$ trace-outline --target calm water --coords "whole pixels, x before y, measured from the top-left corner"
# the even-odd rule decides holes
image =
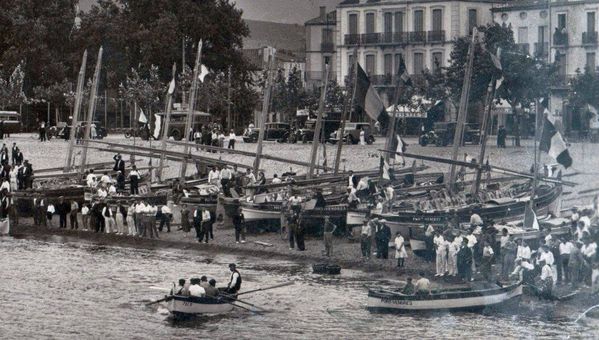
[[[205,337],[225,339],[232,338],[293,339],[297,338],[358,339],[419,337],[424,338],[496,338],[500,337],[519,338],[585,336],[599,336],[599,325],[585,323],[549,322],[527,317],[505,316],[501,317],[472,314],[443,315],[435,317],[371,314],[365,310],[367,286],[379,283],[360,271],[346,271],[340,278],[324,279],[310,273],[309,268],[288,262],[236,257],[178,250],[145,250],[99,246],[68,239],[57,238],[46,241],[23,239],[0,238],[0,335],[1,339],[35,338],[86,339],[90,338],[127,339],[177,338],[184,339]],[[243,290],[294,280],[297,285],[249,295],[246,300],[272,311],[261,315],[239,310],[228,315],[209,317],[177,324],[171,322],[165,309],[159,306],[146,307],[145,303],[162,297],[163,293],[150,287],[155,286],[168,287],[176,278],[205,275],[216,277],[217,282],[224,283],[228,277],[227,264],[234,261],[239,264],[244,280]]]

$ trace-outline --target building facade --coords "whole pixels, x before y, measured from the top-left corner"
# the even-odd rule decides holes
[[[492,23],[491,7],[498,2],[488,0],[436,1],[424,0],[406,1],[384,0],[345,0],[337,8],[337,61],[336,66],[337,80],[342,84],[349,73],[355,51],[357,51],[358,61],[368,74],[373,84],[377,87],[382,88],[394,86],[400,58],[403,57],[409,74],[417,76],[425,69],[433,71],[438,67],[445,67],[450,57],[453,39],[470,35],[473,27]],[[384,101],[388,101],[385,95],[388,91],[380,91]]]
[[[496,6],[492,9],[493,19],[498,24],[511,26],[514,33],[514,39],[520,46],[523,52],[550,62],[557,62],[559,67],[559,84],[551,89],[549,108],[552,117],[566,134],[575,134],[586,128],[585,120],[580,113],[570,109],[567,101],[568,85],[570,80],[576,75],[577,71],[584,72],[585,66],[594,72],[597,68],[597,58],[599,51],[597,28],[599,16],[599,0],[579,1],[567,1],[549,0],[547,1],[535,1],[515,2],[505,5]]]
[[[336,11],[327,13],[326,7],[320,7],[320,11],[319,16],[310,20],[305,23],[306,37],[306,57],[305,61],[306,65],[306,85],[310,88],[321,85],[325,72],[325,65],[329,65],[331,74],[329,79],[336,79],[336,60],[337,32]]]

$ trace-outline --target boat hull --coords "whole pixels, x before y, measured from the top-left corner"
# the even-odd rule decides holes
[[[421,296],[396,294],[390,293],[382,293],[374,291],[369,291],[367,306],[368,311],[401,313],[412,312],[464,311],[479,311],[488,308],[496,308],[503,305],[514,302],[522,295],[522,285],[518,284],[512,286],[494,289],[477,291],[463,292],[444,293]]]
[[[234,306],[219,299],[208,297],[173,296],[167,303],[167,309],[175,316],[193,315],[220,314],[230,312]]]
[[[242,212],[244,216],[245,221],[248,222],[260,221],[271,220],[276,221],[280,220],[281,213],[280,211],[263,209],[244,206],[242,206]]]

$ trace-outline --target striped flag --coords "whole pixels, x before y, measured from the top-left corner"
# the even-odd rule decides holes
[[[539,225],[536,214],[532,208],[531,204],[527,204],[527,205],[525,209],[524,222],[524,228],[528,230],[532,229],[539,230]]]
[[[543,130],[540,142],[539,149],[546,152],[559,163],[566,168],[572,166],[573,161],[570,155],[565,142],[562,137],[553,124],[547,117],[544,120]]]
[[[501,77],[496,82],[496,89],[500,88],[504,80],[503,71],[500,58],[501,58],[501,54],[502,50],[500,46],[499,48],[498,46],[496,54],[490,53],[489,51],[489,55],[494,65],[498,70],[502,72]]]
[[[140,113],[138,118],[138,122],[145,124],[148,123],[148,120],[142,109],[140,107]]]
[[[400,54],[400,62],[399,66],[398,71],[399,78],[403,84],[407,86],[411,86],[412,82],[406,67],[403,55]]]
[[[371,119],[380,122],[382,130],[388,126],[389,118],[384,105],[377,92],[371,84],[367,75],[360,65],[358,64],[356,84],[356,105],[362,108]]]

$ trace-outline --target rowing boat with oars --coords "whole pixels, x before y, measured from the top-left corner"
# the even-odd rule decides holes
[[[490,288],[476,289],[471,287],[443,290],[426,295],[407,295],[399,292],[381,289],[370,289],[368,293],[367,310],[374,312],[392,312],[396,313],[454,311],[480,311],[490,308],[497,308],[518,300],[522,294],[522,283],[517,283],[509,286]]]
[[[174,295],[172,295],[167,298],[166,307],[175,318],[182,318],[199,315],[210,315],[227,313],[233,310],[234,306],[229,298],[221,297],[205,297]]]

